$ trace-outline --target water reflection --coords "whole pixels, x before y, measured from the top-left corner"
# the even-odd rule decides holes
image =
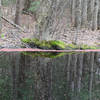
[[[100,53],[86,53],[68,54],[61,56],[57,56],[56,58],[52,57],[44,56],[29,56],[22,53],[9,53],[1,52],[0,55],[0,100],[100,100]]]

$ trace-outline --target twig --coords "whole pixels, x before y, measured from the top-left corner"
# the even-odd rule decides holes
[[[21,31],[26,33],[26,31],[21,27],[13,22],[12,22],[6,18],[2,16],[1,17],[1,18],[13,26],[21,30]]]

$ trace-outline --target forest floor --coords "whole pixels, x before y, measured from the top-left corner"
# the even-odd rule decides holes
[[[0,48],[20,48],[21,43],[20,38],[26,38],[24,37],[28,38],[29,36],[29,38],[33,36],[34,32],[35,21],[32,21],[35,19],[28,15],[22,15],[21,22],[23,26],[22,26],[25,30],[29,31],[25,33],[15,28],[11,25],[10,24],[3,20],[2,21],[2,33],[0,35]],[[77,33],[77,44],[86,44],[90,46],[93,45],[91,46],[96,46],[100,45],[100,30],[94,31],[83,29],[79,30],[78,32],[73,28],[68,28],[65,33],[61,33],[60,38],[59,36],[58,40],[61,40],[67,43],[72,43],[74,39],[74,35]],[[6,18],[7,18],[12,21],[14,20],[14,13],[13,12],[11,13],[7,14],[9,15],[2,14],[6,16]],[[6,10],[8,9],[4,8],[5,10],[3,11],[7,12]],[[30,24],[31,23],[33,24]]]
[[[58,40],[60,40],[64,41],[64,42],[69,44],[73,42],[74,38],[74,35],[72,35],[77,33],[77,44],[86,44],[90,46],[96,46],[100,45],[100,30],[97,31],[85,30],[84,29],[79,31],[78,32],[73,29],[68,29],[66,33],[67,34],[64,34],[62,33],[59,38]],[[20,38],[26,38],[30,37],[29,38],[33,36],[33,33],[29,32],[31,33],[24,33],[16,29],[11,26],[6,24],[6,27],[3,27],[2,33],[0,39],[0,47],[5,48],[5,47],[7,48],[11,48],[16,47],[14,48],[19,48],[21,44]],[[8,30],[10,31],[7,31]]]

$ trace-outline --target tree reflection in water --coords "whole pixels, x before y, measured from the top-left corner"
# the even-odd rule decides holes
[[[55,58],[44,56],[31,56],[25,55],[21,53],[7,53],[1,52],[0,55],[0,100],[100,100],[100,53],[92,53],[94,52],[88,53],[66,54],[62,56],[55,57]]]

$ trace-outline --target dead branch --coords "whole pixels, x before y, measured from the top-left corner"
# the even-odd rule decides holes
[[[26,33],[26,31],[21,27],[13,22],[12,22],[3,16],[1,16],[1,18],[13,26],[21,30],[21,31]]]

